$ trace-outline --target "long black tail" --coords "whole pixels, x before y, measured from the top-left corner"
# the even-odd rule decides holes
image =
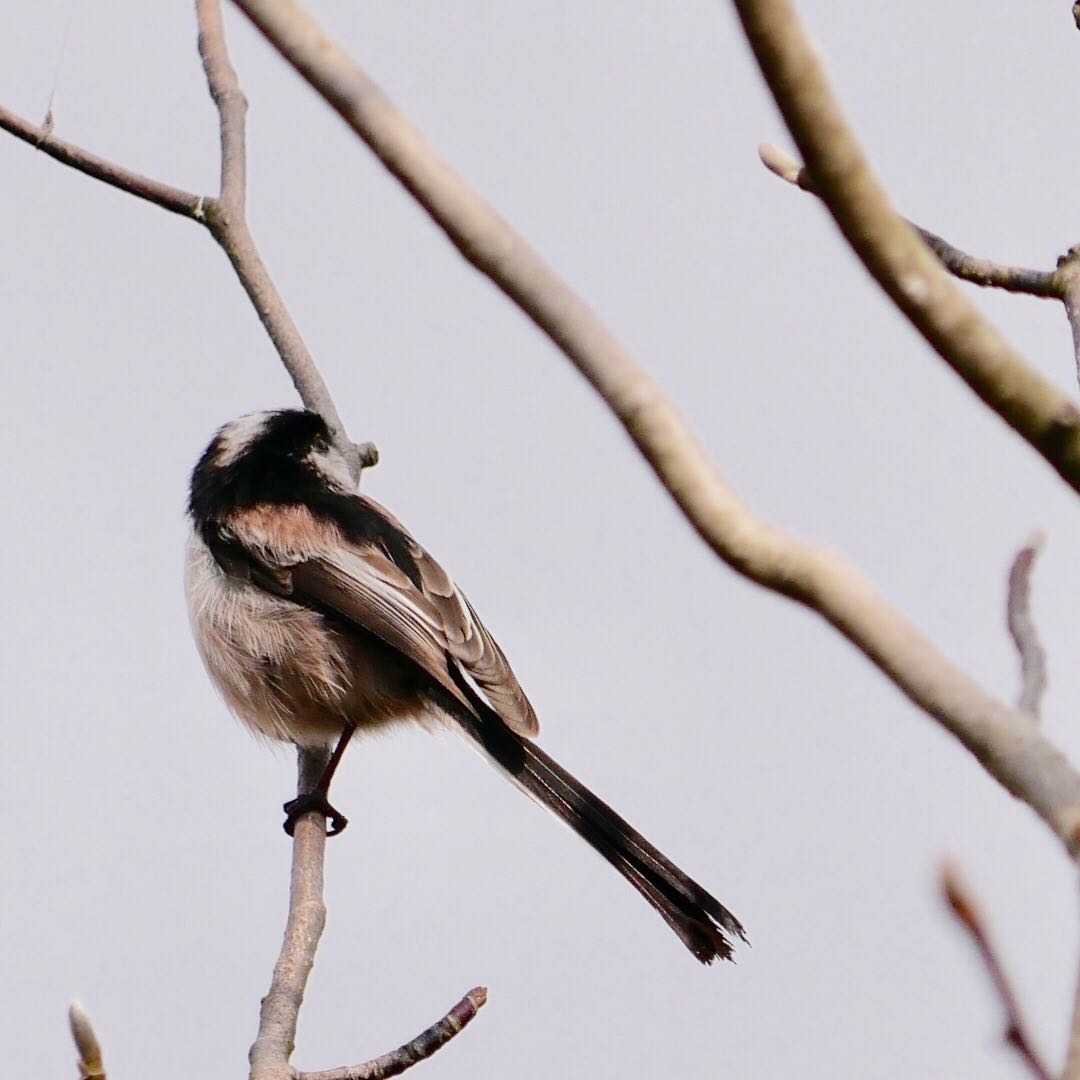
[[[465,730],[529,795],[556,813],[622,874],[660,914],[699,961],[707,964],[718,958],[731,959],[733,934],[746,941],[742,925],[720,902],[678,868],[607,805],[536,746],[513,732],[483,703],[475,701],[479,717],[460,709],[454,712]]]

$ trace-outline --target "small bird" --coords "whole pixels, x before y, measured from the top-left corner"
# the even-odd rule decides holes
[[[260,736],[311,748],[335,748],[315,789],[285,804],[289,834],[302,814],[315,810],[327,816],[331,836],[348,822],[328,801],[330,779],[353,736],[409,720],[438,720],[461,729],[527,794],[557,815],[601,854],[660,914],[700,962],[731,958],[733,935],[746,940],[740,921],[582,784],[533,744],[538,720],[502,651],[447,573],[382,506],[357,492],[344,455],[334,446],[326,422],[314,412],[293,409],[252,413],[220,428],[192,473],[189,506],[192,528],[186,559],[186,591],[195,640],[206,669],[232,711]]]

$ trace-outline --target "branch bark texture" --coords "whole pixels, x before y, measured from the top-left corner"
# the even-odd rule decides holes
[[[319,813],[308,813],[299,820],[294,831],[288,917],[281,949],[274,970],[270,989],[261,1004],[258,1034],[249,1051],[250,1080],[294,1080],[294,1071],[288,1062],[294,1046],[299,1013],[321,935],[325,926],[326,912],[323,896],[323,873],[326,838],[326,821]],[[328,754],[300,750],[299,755],[298,795],[314,790],[328,759]]]

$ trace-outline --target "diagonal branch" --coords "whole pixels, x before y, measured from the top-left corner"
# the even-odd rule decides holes
[[[718,473],[672,403],[593,312],[548,268],[526,242],[449,168],[358,65],[292,0],[235,0],[274,46],[348,122],[439,224],[470,261],[492,279],[556,343],[600,393],[699,535],[737,572],[818,612],[878,666],[909,698],[955,736],[1003,786],[1033,807],[1071,850],[1080,816],[1080,775],[1026,715],[995,699],[945,657],[873,588],[864,576],[836,555],[788,535],[753,514]],[[902,234],[940,271],[903,225]]]
[[[1065,395],[1033,369],[958,289],[936,259],[896,214],[833,96],[821,64],[789,0],[734,0],[734,5],[761,70],[803,158],[817,192],[851,246],[878,283],[938,354],[994,412],[1035,448],[1074,490],[1080,491],[1080,412]]]
[[[979,286],[999,288],[1009,292],[1060,300],[1064,299],[1064,285],[1057,271],[1040,271],[1011,266],[968,254],[937,235],[908,220],[904,219],[953,276]],[[813,180],[806,169],[780,148],[770,143],[762,143],[758,149],[760,160],[769,170],[782,179],[812,194],[817,194]]]
[[[1030,580],[1035,561],[1044,543],[1044,536],[1037,531],[1016,554],[1009,572],[1007,600],[1007,625],[1018,651],[1021,663],[1021,690],[1017,705],[1020,710],[1038,719],[1043,695],[1047,684],[1045,652],[1040,642],[1035,624],[1031,614],[1030,597]]]
[[[54,159],[87,175],[174,213],[198,219],[201,213],[201,197],[136,173],[82,148],[53,136],[51,124],[38,127],[0,106],[0,128],[33,146]]]
[[[294,1072],[293,1080],[380,1080],[399,1075],[411,1067],[428,1058],[464,1029],[475,1017],[487,1000],[487,989],[477,986],[452,1008],[444,1017],[414,1039],[386,1055],[358,1065],[316,1072]]]
[[[944,898],[960,925],[966,930],[977,950],[1001,1004],[1005,1015],[1005,1041],[1017,1051],[1036,1080],[1051,1080],[1052,1074],[1035,1048],[1023,1019],[1015,993],[988,935],[983,918],[976,904],[952,867],[947,866],[942,869],[941,890]]]

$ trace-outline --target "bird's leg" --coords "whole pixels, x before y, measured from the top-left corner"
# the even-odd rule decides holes
[[[356,725],[352,723],[346,723],[318,782],[311,791],[301,794],[283,805],[287,816],[283,826],[288,835],[293,836],[296,823],[300,817],[309,812],[318,812],[330,821],[327,831],[327,836],[334,836],[343,831],[349,820],[328,802],[328,793],[331,781],[343,755],[345,749],[355,731]]]

